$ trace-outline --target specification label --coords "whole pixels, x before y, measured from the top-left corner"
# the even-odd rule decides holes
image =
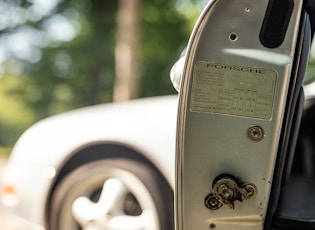
[[[272,115],[277,78],[277,74],[274,70],[257,68],[245,66],[230,65],[226,64],[205,62],[197,62],[194,68],[193,82],[192,89],[190,109],[192,112],[211,113],[253,118],[265,120],[272,120]]]

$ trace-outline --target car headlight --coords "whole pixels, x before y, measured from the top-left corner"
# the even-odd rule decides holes
[[[170,78],[172,82],[175,89],[179,92],[182,79],[183,72],[184,68],[185,61],[186,59],[186,55],[184,55],[174,64],[170,72]]]

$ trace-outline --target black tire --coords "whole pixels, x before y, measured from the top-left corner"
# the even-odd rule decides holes
[[[84,229],[84,227],[79,225],[72,214],[72,206],[75,200],[79,197],[88,197],[91,201],[96,202],[99,198],[99,194],[101,190],[106,190],[103,186],[104,182],[111,178],[117,178],[128,190],[128,195],[124,196],[123,208],[124,217],[135,216],[140,216],[144,208],[149,209],[158,218],[153,218],[150,222],[156,222],[153,227],[159,230],[174,230],[174,225],[173,202],[174,199],[172,190],[162,175],[152,166],[147,163],[125,158],[119,158],[115,159],[106,159],[89,163],[79,167],[64,178],[56,187],[52,196],[49,223],[49,230],[71,230]],[[143,199],[149,200],[152,199],[153,202],[145,202]],[[145,230],[152,230],[152,227],[146,227]],[[133,179],[138,183],[130,184]],[[120,229],[129,230],[124,227]],[[144,198],[149,196],[152,198]],[[99,229],[94,227],[93,229]]]

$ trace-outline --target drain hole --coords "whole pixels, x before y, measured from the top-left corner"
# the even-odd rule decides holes
[[[230,34],[230,37],[229,37],[231,41],[236,41],[238,37],[237,36],[235,33]]]

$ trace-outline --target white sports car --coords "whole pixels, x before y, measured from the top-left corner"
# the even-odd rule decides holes
[[[177,96],[165,96],[148,99],[141,99],[129,102],[95,106],[61,114],[44,120],[36,124],[24,133],[15,146],[6,168],[3,174],[1,199],[2,203],[10,213],[8,222],[15,229],[34,229],[65,230],[86,229],[145,230],[174,229],[173,218],[174,165],[177,104]]]

